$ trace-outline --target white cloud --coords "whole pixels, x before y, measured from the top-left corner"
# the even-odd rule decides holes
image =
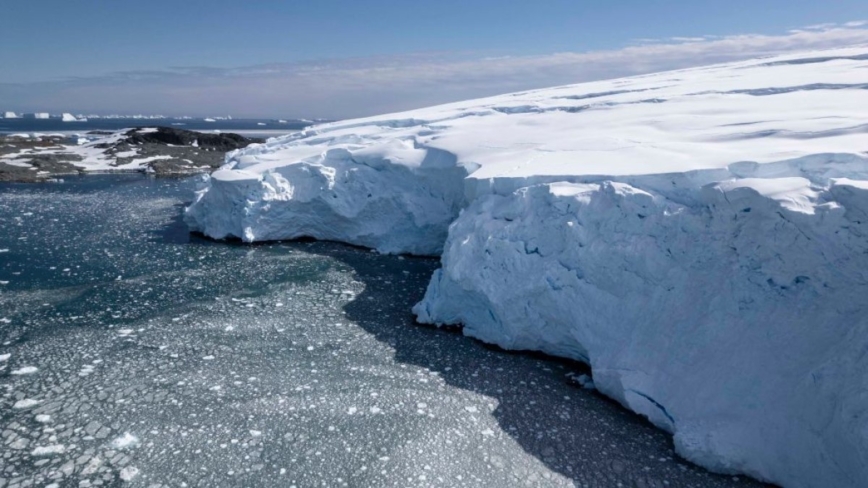
[[[472,53],[428,53],[372,58],[333,60],[291,64],[274,64],[235,68],[183,67],[157,71],[122,72],[100,77],[70,79],[60,82],[0,85],[0,109],[21,111],[44,110],[62,111],[155,112],[170,114],[232,114],[236,116],[324,117],[335,118],[367,115],[513,91],[630,75],[805,50],[823,49],[868,43],[868,22],[856,21],[841,25],[826,24],[806,27],[780,35],[745,34],[720,37],[675,37],[665,40],[648,40],[616,50],[554,53],[530,56],[485,56]]]
[[[704,37],[673,37],[669,39],[669,40],[673,42],[702,42],[706,40],[706,38]]]

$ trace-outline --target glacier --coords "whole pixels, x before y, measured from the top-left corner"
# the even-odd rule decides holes
[[[793,488],[868,485],[868,302],[868,46],[793,54],[620,79],[528,91],[381,116],[316,125],[304,131],[226,154],[226,164],[208,179],[184,214],[190,229],[217,239],[236,237],[246,242],[312,237],[370,247],[381,252],[443,256],[423,299],[413,310],[421,323],[461,325],[465,334],[508,349],[540,351],[589,363],[597,389],[672,434],[679,454],[716,472],[745,474]]]

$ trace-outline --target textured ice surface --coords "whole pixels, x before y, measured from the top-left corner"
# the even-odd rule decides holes
[[[449,224],[470,198],[491,192],[504,194],[531,184],[564,180],[581,181],[655,174],[680,174],[684,180],[701,169],[706,183],[733,177],[733,163],[787,161],[818,154],[863,153],[868,116],[868,84],[864,76],[867,47],[794,55],[518,93],[369,118],[317,125],[307,130],[228,154],[225,169],[214,174],[208,187],[186,213],[191,227],[215,238],[234,236],[250,242],[307,236],[353,243],[392,253],[438,253]],[[801,176],[791,168],[781,176]]]
[[[597,388],[673,434],[680,454],[720,472],[742,472],[790,486],[865,486],[868,482],[868,435],[865,363],[866,333],[868,185],[868,46],[764,59],[512,94],[369,118],[314,126],[307,131],[233,152],[185,214],[191,227],[215,238],[235,236],[251,242],[307,235],[368,246],[387,253],[432,253],[444,246],[437,238],[447,233],[442,270],[435,272],[424,300],[414,309],[422,323],[465,325],[465,333],[508,348],[538,350],[589,362]]]
[[[713,475],[677,457],[666,435],[613,403],[568,383],[566,374],[587,373],[582,366],[496,352],[456,334],[414,325],[409,309],[422,295],[436,260],[393,257],[329,243],[231,245],[190,238],[179,218],[182,204],[191,198],[193,183],[136,176],[90,176],[48,186],[0,185],[0,221],[13,223],[0,236],[0,277],[11,282],[0,290],[0,309],[10,322],[0,324],[0,355],[11,355],[0,366],[0,486],[117,486],[124,480],[135,486],[440,486],[444,487],[565,486],[757,486],[754,482]],[[29,364],[39,368],[35,374],[13,376],[5,373]],[[23,410],[11,407],[26,398],[40,402]]]
[[[479,198],[451,227],[441,270],[436,271],[424,300],[414,308],[422,322],[465,323],[464,333],[509,349],[531,349],[584,360],[592,366],[596,388],[673,433],[679,454],[721,472],[745,472],[789,486],[822,486],[831,479],[834,486],[859,486],[868,478],[865,412],[868,324],[865,318],[866,274],[868,267],[868,191],[849,187],[818,187],[800,178],[761,181],[760,190],[727,183],[702,189],[702,205],[684,205],[622,183],[540,185],[508,195]]]

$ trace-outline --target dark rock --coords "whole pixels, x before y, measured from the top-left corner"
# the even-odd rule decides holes
[[[37,172],[27,168],[10,165],[4,163],[0,163],[0,182],[36,182],[44,180],[41,176],[36,174]]]
[[[168,144],[179,146],[191,146],[196,142],[199,148],[204,149],[225,152],[245,147],[252,143],[262,143],[264,139],[249,138],[233,133],[204,133],[168,127],[156,127],[156,132],[140,132],[140,128],[130,130],[126,134],[129,144],[143,144],[147,143]]]

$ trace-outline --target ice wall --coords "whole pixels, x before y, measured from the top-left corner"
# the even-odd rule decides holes
[[[444,152],[419,150],[400,142],[353,152],[344,148],[326,150],[321,157],[302,163],[278,167],[263,173],[246,172],[243,168],[258,160],[250,154],[229,161],[235,170],[221,170],[212,175],[209,187],[201,192],[184,217],[191,228],[214,238],[236,237],[248,242],[306,237],[344,242],[369,247],[384,253],[407,253],[419,255],[439,255],[446,238],[448,227],[465,204],[462,182],[468,173],[463,167],[456,165],[454,156]],[[393,163],[382,153],[387,150],[403,150],[418,158],[418,163],[411,166]]]
[[[801,176],[732,179],[677,192],[675,197],[612,180],[590,184],[558,183],[522,188],[507,196],[491,195],[476,200],[451,227],[440,270],[435,273],[423,301],[413,309],[422,323],[463,324],[465,334],[509,349],[538,350],[587,362],[592,366],[595,384],[602,392],[673,433],[678,453],[719,473],[745,473],[786,486],[863,486],[868,477],[868,374],[868,319],[865,299],[868,295],[868,180],[810,179]],[[868,161],[843,156],[864,178]],[[659,177],[646,186],[660,188],[665,178]]]

